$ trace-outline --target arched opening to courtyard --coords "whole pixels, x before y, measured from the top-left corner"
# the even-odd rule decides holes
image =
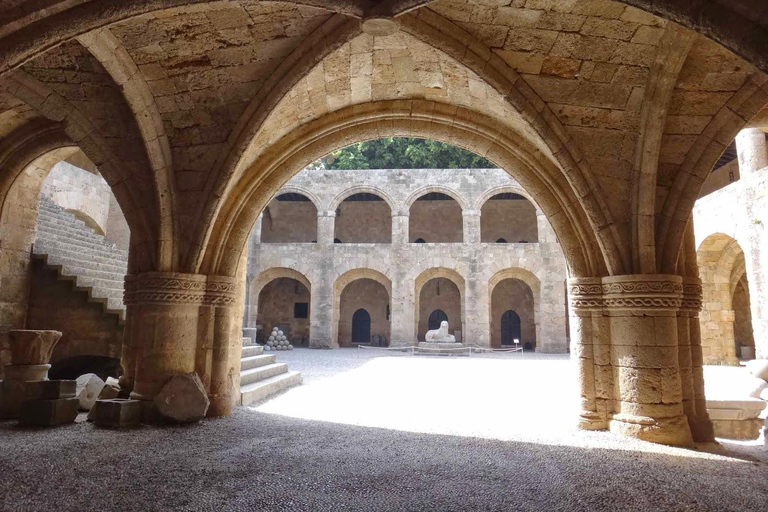
[[[380,195],[370,192],[357,192],[349,195],[345,198],[335,207],[334,232],[334,242],[339,243],[391,243],[392,237],[392,228],[391,207]]]
[[[518,193],[510,192],[501,192],[492,196],[482,205],[481,214],[481,242],[486,243],[538,243],[537,211],[535,206],[526,198]]]
[[[283,191],[270,202],[262,214],[260,237],[260,243],[317,243],[317,220],[318,214],[317,205],[306,195],[299,192]]]
[[[703,295],[700,317],[702,346],[704,361],[708,364],[725,364],[736,365],[741,358],[754,358],[754,341],[748,279],[745,262],[744,252],[737,240],[723,233],[714,233],[703,240],[698,249],[697,255]]]
[[[533,292],[529,286],[522,280],[512,277],[507,277],[491,283],[491,346],[497,348],[515,345],[514,339],[518,340],[521,347],[527,350],[534,350],[536,346],[537,334],[535,303]]]
[[[256,317],[257,335],[257,341],[263,344],[267,342],[273,328],[278,327],[293,345],[307,345],[310,338],[310,320],[311,286],[305,278],[296,272],[271,272],[272,275],[282,274],[286,277],[272,277],[269,281],[262,285],[267,276],[255,282],[252,291],[258,299],[256,311],[250,313]]]
[[[411,243],[459,243],[463,241],[463,220],[462,207],[456,199],[445,192],[436,190],[419,195],[409,206],[409,235]]]
[[[361,344],[382,347],[388,347],[391,339],[391,281],[387,276],[376,270],[365,268],[358,268],[346,272],[337,278],[334,284],[333,316],[335,329],[334,338],[339,347],[349,347]]]
[[[443,320],[447,321],[449,326],[449,333],[455,336],[457,341],[461,341],[465,322],[464,279],[454,270],[442,268],[432,268],[421,273],[415,280],[415,308],[416,339],[424,342],[427,331],[439,326]]]

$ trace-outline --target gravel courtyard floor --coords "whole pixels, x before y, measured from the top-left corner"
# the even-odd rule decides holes
[[[356,350],[318,351],[298,350],[278,354],[278,359],[305,373],[305,384],[255,408],[238,408],[230,418],[207,420],[191,427],[148,427],[119,432],[102,430],[83,422],[50,430],[19,429],[13,422],[0,422],[0,510],[17,511],[271,510],[310,511],[497,511],[617,511],[621,510],[764,511],[768,506],[768,456],[758,442],[700,446],[697,450],[682,450],[621,438],[606,432],[579,432],[572,428],[572,369],[562,356],[512,355],[459,358],[358,354]]]

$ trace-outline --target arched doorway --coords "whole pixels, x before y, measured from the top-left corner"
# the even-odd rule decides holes
[[[437,309],[430,314],[428,321],[428,330],[434,330],[439,329],[442,321],[448,321],[448,317],[444,311]]]
[[[536,208],[531,202],[521,195],[513,192],[503,192],[494,195],[483,204],[481,210],[481,243],[527,243],[538,242],[538,225]]]
[[[317,208],[313,200],[301,193],[289,191],[278,195],[268,204],[263,213],[260,237],[260,243],[311,243],[317,241]]]
[[[427,238],[432,243],[459,243],[463,241],[463,222],[462,207],[456,199],[442,192],[427,192],[420,196],[410,205],[409,216],[409,236],[412,243],[423,243]]]
[[[388,203],[378,194],[369,192],[360,192],[347,196],[335,209],[336,214],[334,224],[334,243],[391,243],[391,209]]]
[[[502,315],[500,328],[501,332],[501,346],[514,345],[514,340],[521,340],[521,320],[519,315],[513,310],[508,310]]]
[[[310,334],[310,308],[311,296],[309,288],[302,281],[289,277],[277,277],[262,287],[258,294],[258,301],[256,323],[260,328],[258,332],[258,340],[263,343],[273,327],[279,327],[294,345],[308,345]]]
[[[352,343],[370,343],[371,335],[371,317],[367,310],[361,308],[356,310],[352,318]]]

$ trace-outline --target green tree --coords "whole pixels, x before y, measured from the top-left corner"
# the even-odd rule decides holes
[[[353,169],[408,169],[431,168],[492,168],[497,167],[486,159],[471,152],[450,144],[428,139],[396,137],[390,137],[366,141],[357,143],[336,151],[323,158],[321,166],[330,169],[348,170]]]

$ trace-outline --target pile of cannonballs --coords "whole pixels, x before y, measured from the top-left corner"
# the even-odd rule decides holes
[[[264,350],[267,351],[276,350],[274,351],[289,350],[293,350],[293,345],[288,342],[287,338],[282,331],[275,327],[274,327],[267,341],[264,346]]]

